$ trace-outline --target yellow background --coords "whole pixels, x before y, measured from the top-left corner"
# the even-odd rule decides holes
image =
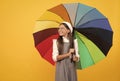
[[[78,2],[91,6],[95,7],[105,15],[109,18],[110,23],[114,32],[113,43],[113,45],[107,57],[103,60],[95,65],[83,70],[79,70],[77,71],[78,75],[78,81],[120,81],[120,49],[120,21],[120,5],[119,7],[120,0],[0,0],[0,81],[54,81],[55,75],[55,67],[50,64],[41,58],[41,57],[38,52],[34,47],[34,43],[32,34],[35,23],[35,19],[36,21],[46,10],[55,6],[61,3],[72,2]]]

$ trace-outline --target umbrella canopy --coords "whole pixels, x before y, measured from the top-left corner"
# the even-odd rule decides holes
[[[69,4],[61,4],[52,8],[47,10],[36,22],[36,24],[33,35],[35,43],[35,46],[39,52],[41,56],[52,64],[54,64],[54,62],[52,59],[52,41],[53,39],[57,39],[59,35],[58,34],[58,27],[61,22],[66,21],[71,23],[75,30],[74,36],[78,41],[78,46],[80,58],[80,60],[77,64],[78,68],[81,69],[85,68],[94,64],[101,60],[107,56],[108,52],[112,45],[112,40],[113,32],[110,26],[108,19],[101,13],[95,8],[83,4],[77,3],[71,3]]]

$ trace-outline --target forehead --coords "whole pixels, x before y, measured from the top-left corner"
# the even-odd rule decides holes
[[[58,26],[61,27],[65,28],[66,27],[62,24]]]
[[[60,26],[59,24],[59,29],[67,29],[62,23]]]

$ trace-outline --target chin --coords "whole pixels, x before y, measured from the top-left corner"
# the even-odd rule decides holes
[[[58,36],[64,36],[62,35],[58,34],[60,35]]]
[[[59,36],[63,36],[62,32],[61,35],[59,32]]]

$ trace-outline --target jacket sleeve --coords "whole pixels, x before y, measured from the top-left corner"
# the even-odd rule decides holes
[[[58,52],[57,43],[57,39],[53,39],[53,48],[52,57],[53,61],[57,62],[55,61],[57,61],[57,57],[59,53]]]
[[[74,43],[75,53],[77,54],[74,54],[78,57],[78,61],[77,62],[79,61],[80,57],[78,49],[78,43],[76,38],[74,41]]]

